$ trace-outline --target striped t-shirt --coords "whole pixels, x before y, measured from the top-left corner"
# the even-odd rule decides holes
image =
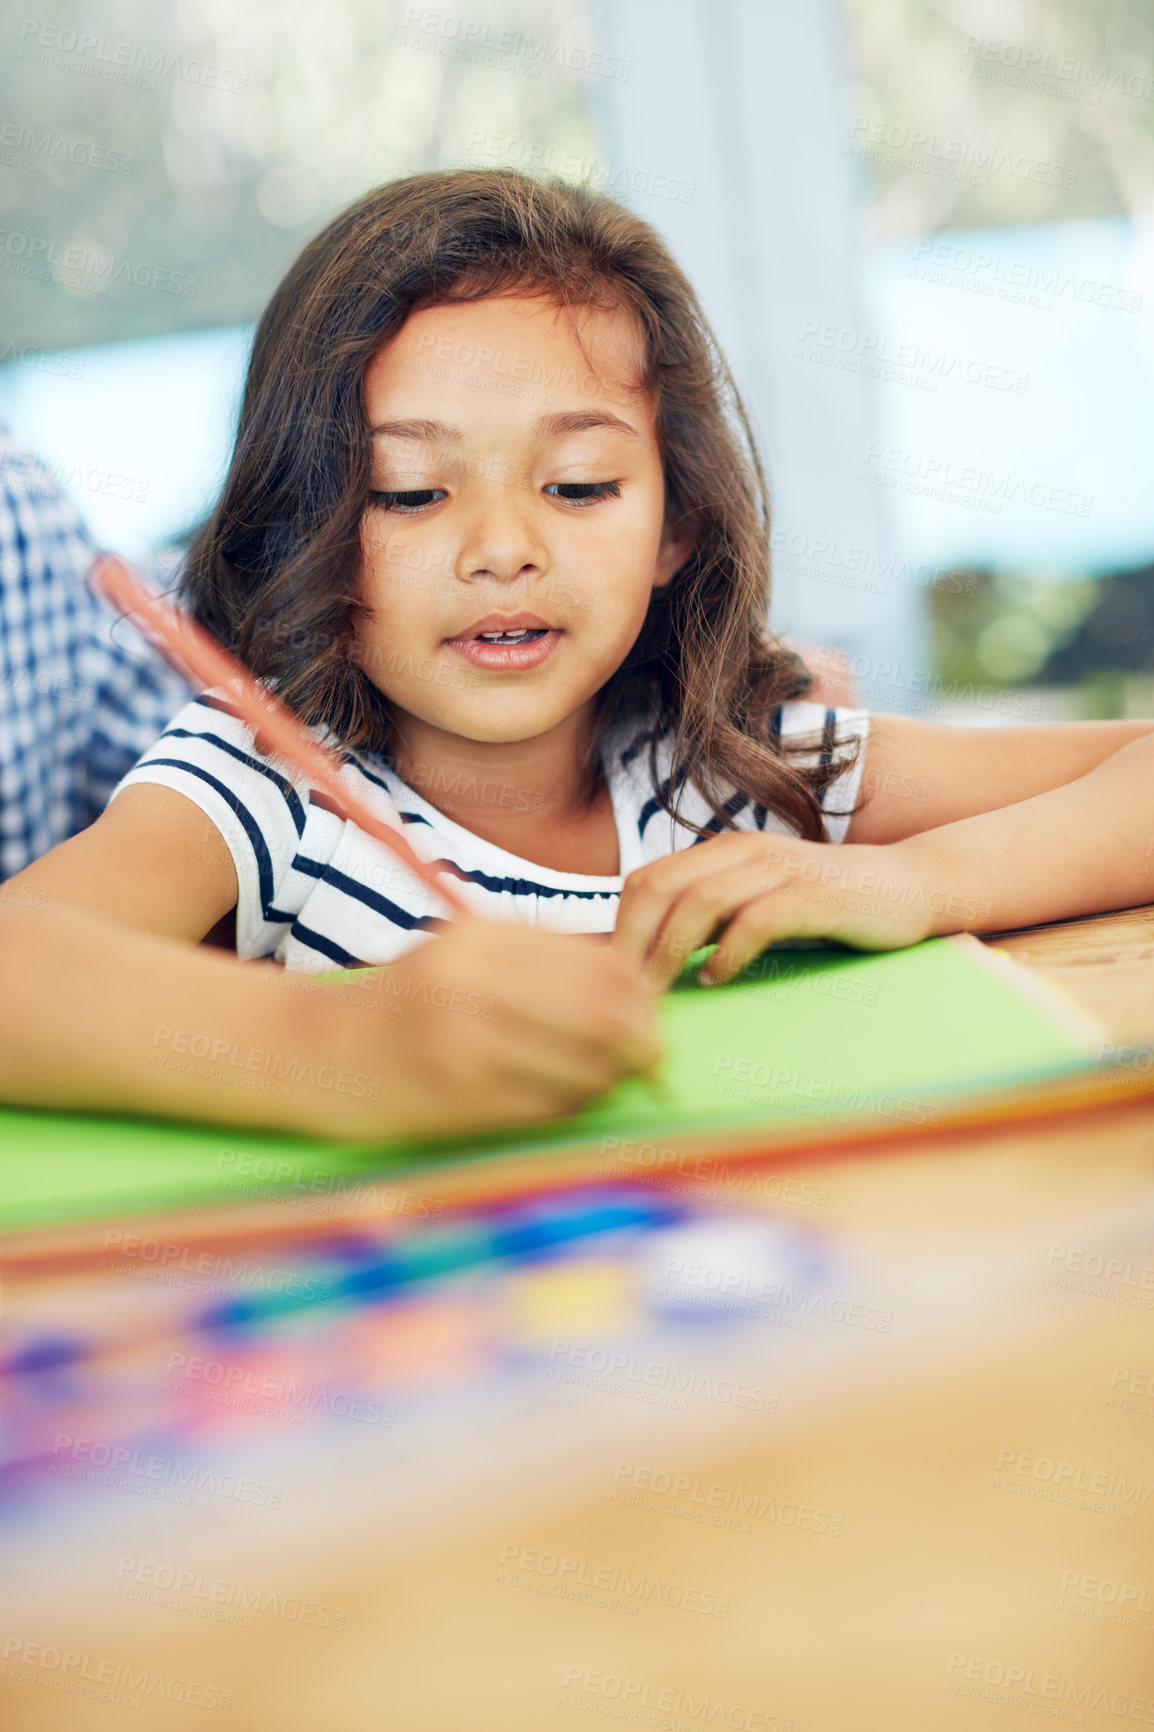
[[[381,844],[333,812],[281,763],[257,752],[250,728],[210,693],[186,706],[118,786],[158,783],[190,799],[220,831],[235,864],[238,886],[236,945],[241,958],[275,958],[291,969],[308,972],[391,962],[424,936],[429,919],[445,915],[444,906]],[[619,840],[619,874],[609,878],[561,872],[520,859],[453,822],[377,757],[346,751],[343,772],[352,790],[387,817],[401,820],[412,847],[428,860],[446,864],[465,899],[485,916],[572,933],[612,931],[624,878],[641,866],[696,843],[699,837],[664,811],[652,778],[649,737],[640,735],[634,729],[605,742],[602,758]],[[772,727],[783,738],[813,737],[813,759],[845,756],[847,766],[824,793],[826,840],[842,842],[859,791],[867,713],[794,701],[774,712]],[[736,829],[790,833],[784,823],[738,793],[725,806]],[[684,817],[717,833],[724,827],[695,790],[685,788],[678,808]],[[659,744],[657,769],[668,790],[671,746]],[[856,737],[862,742],[853,764],[846,749]]]

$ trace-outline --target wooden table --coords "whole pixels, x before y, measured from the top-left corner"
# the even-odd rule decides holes
[[[214,1534],[202,1560],[185,1531],[182,1554],[230,1576],[254,1574],[347,1612],[340,1632],[273,1617],[243,1628],[111,1597],[115,1547],[71,1572],[47,1611],[49,1568],[6,1620],[93,1654],[130,1655],[136,1665],[232,1688],[231,1720],[248,1732],[570,1732],[601,1721],[709,1732],[718,1727],[826,1732],[966,1732],[1050,1720],[1102,1729],[1154,1722],[1154,1103],[1135,1103],[1044,1124],[962,1136],[804,1167],[804,1180],[828,1189],[825,1208],[783,1198],[749,1205],[811,1223],[844,1249],[862,1297],[893,1306],[889,1334],[829,1321],[806,1336],[807,1353],[766,1340],[764,1378],[780,1398],[772,1418],[716,1413],[704,1428],[669,1419],[641,1434],[629,1401],[541,1502],[468,1499],[421,1539],[262,1529],[242,1510],[229,1540]],[[1154,908],[1000,937],[994,941],[1096,1013],[1118,1044],[1154,1043]],[[34,1732],[204,1725],[210,1712],[152,1697],[142,1711],[12,1682],[13,1723]],[[560,1592],[553,1558],[575,1560],[564,1580],[616,1583],[616,1606]],[[653,1490],[668,1473],[697,1484],[673,1500]],[[173,1526],[158,1512],[155,1556],[174,1548]]]

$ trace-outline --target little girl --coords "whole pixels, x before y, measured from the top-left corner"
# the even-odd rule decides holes
[[[877,950],[964,928],[1004,928],[1134,904],[1150,898],[1154,741],[1141,721],[972,731],[812,704],[804,665],[768,633],[768,520],[762,477],[742,407],[688,284],[651,228],[604,196],[505,170],[426,174],[373,191],[310,243],[278,289],[257,330],[235,451],[219,504],[190,552],[183,588],[192,613],[343,753],[349,782],[391,802],[415,847],[450,871],[479,914],[568,933],[610,934],[620,954],[664,984],[699,945],[718,939],[705,982],[726,980],[776,937],[821,934]],[[209,694],[187,706],[122,784],[100,821],[32,869],[51,896],[136,928],[194,944],[234,909],[237,953],[307,972],[392,961],[427,939],[444,911],[390,855],[264,755],[226,705]]]

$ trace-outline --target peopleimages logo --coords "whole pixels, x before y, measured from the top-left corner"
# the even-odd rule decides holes
[[[125,1272],[126,1266],[141,1265],[208,1278],[227,1289],[246,1288],[309,1302],[321,1302],[332,1296],[334,1282],[312,1276],[295,1269],[254,1262],[225,1253],[203,1250],[179,1241],[165,1241],[117,1229],[107,1229],[103,1235],[102,1248],[113,1255],[101,1259],[99,1266]]]
[[[118,1489],[143,1492],[158,1497],[172,1491],[175,1501],[188,1503],[188,1491],[203,1492],[262,1507],[279,1508],[284,1487],[154,1454],[148,1454],[127,1445],[58,1433],[53,1444],[53,1459],[48,1470],[72,1478],[82,1478]]]
[[[151,50],[143,45],[119,41],[66,26],[25,18],[21,24],[15,59],[153,91],[158,88],[159,78],[172,75],[180,80],[224,92],[242,94],[247,86],[247,74],[166,52]]]
[[[748,1193],[823,1210],[829,1202],[829,1188],[785,1174],[761,1172],[751,1164],[738,1165],[643,1141],[608,1136],[601,1139],[601,1153],[615,1158],[598,1163],[599,1174],[614,1174],[627,1165],[638,1179],[657,1188],[680,1186],[683,1179],[703,1181],[699,1187],[688,1189],[686,1193],[734,1206]]]
[[[686,1262],[682,1257],[669,1257],[663,1270],[662,1295],[693,1304],[695,1292],[718,1295],[726,1300],[749,1301],[748,1316],[766,1315],[762,1308],[776,1308],[800,1322],[803,1317],[816,1317],[889,1334],[893,1320],[893,1312],[818,1289],[796,1288],[789,1282],[768,1280],[730,1267],[702,1262]]]
[[[502,1585],[519,1587],[598,1604],[598,1595],[616,1599],[608,1609],[620,1610],[635,1615],[643,1603],[656,1603],[688,1613],[721,1618],[727,1617],[730,1596],[642,1572],[633,1574],[626,1568],[507,1542],[501,1547],[495,1581]]]
[[[995,1702],[1045,1716],[1082,1724],[1085,1710],[1100,1710],[1140,1723],[1154,1726],[1154,1699],[1037,1670],[1033,1667],[954,1652],[948,1658],[944,1688],[952,1693]]]
[[[916,451],[874,442],[867,447],[861,479],[876,485],[941,498],[998,515],[1006,505],[1017,505],[1083,517],[1090,516],[1094,497],[1043,479],[990,470],[979,463],[959,463],[951,456]]]
[[[199,277],[127,256],[118,259],[99,247],[87,247],[75,242],[61,247],[53,238],[18,230],[0,229],[0,267],[14,274],[49,281],[85,294],[104,293],[112,282],[123,282],[164,293],[191,298],[198,293]]]
[[[793,1719],[738,1702],[641,1679],[572,1664],[564,1671],[561,1704],[632,1723],[663,1728],[670,1732],[695,1732],[698,1726],[726,1728],[733,1732],[791,1732]]]
[[[440,9],[411,5],[406,8],[400,42],[406,46],[428,46],[453,56],[492,65],[506,64],[507,68],[537,78],[544,66],[563,68],[596,76],[627,81],[633,63],[581,45],[530,36],[514,28],[496,29],[490,23],[457,17]]]
[[[217,1685],[152,1670],[145,1665],[86,1654],[52,1644],[14,1636],[6,1638],[0,1675],[18,1682],[47,1685],[69,1694],[136,1709],[143,1707],[145,1698],[162,1699],[207,1710],[229,1712],[232,1692]]]
[[[848,152],[883,162],[985,187],[991,174],[1071,189],[1078,184],[1078,169],[989,144],[957,137],[946,137],[931,129],[911,128],[901,124],[855,117]]]
[[[1104,1605],[1122,1608],[1132,1605],[1135,1611],[1151,1613],[1154,1609],[1149,1602],[1147,1590],[1144,1586],[1122,1584],[1108,1578],[1101,1578],[1074,1570],[1064,1571],[1060,1581],[1060,1593],[1065,1594],[1070,1590],[1076,1590],[1077,1596],[1085,1600],[1094,1600]]]
[[[122,150],[101,145],[87,138],[68,138],[63,134],[47,129],[38,132],[34,125],[16,122],[0,122],[0,160],[9,166],[27,168],[38,172],[48,160],[57,159],[111,173],[130,174],[135,166],[135,156]]]
[[[393,1424],[396,1409],[389,1403],[311,1383],[302,1384],[286,1374],[258,1371],[250,1366],[173,1351],[168,1356],[163,1390],[182,1395],[214,1400],[270,1417],[287,1417],[302,1423],[306,1414],[320,1413],[389,1427]]]
[[[970,35],[967,39],[962,70],[980,75],[993,76],[1008,72],[1015,75],[1005,81],[1021,84],[1028,88],[1047,88],[1044,81],[1049,80],[1063,93],[1077,94],[1097,104],[1103,92],[1122,95],[1139,100],[1154,101],[1154,76],[1128,68],[1101,66],[1074,56],[1056,57],[1050,50],[996,38]]]
[[[1041,266],[1008,258],[994,252],[959,241],[929,237],[918,242],[912,253],[909,275],[938,285],[971,290],[993,298],[1048,311],[1061,298],[1106,310],[1138,314],[1144,301],[1142,293],[1099,278],[1081,276],[1061,265]]]
[[[794,358],[887,379],[896,383],[912,382],[932,392],[944,380],[1023,395],[1029,386],[1029,375],[998,363],[911,341],[896,342],[884,333],[866,332],[811,320],[803,326]]]
[[[274,1197],[298,1207],[329,1214],[370,1212],[399,1214],[437,1223],[443,1218],[445,1205],[431,1197],[348,1174],[319,1170],[299,1160],[255,1154],[250,1150],[223,1148],[218,1152],[214,1184],[254,1197]]]
[[[686,1396],[698,1400],[710,1400],[752,1411],[770,1414],[776,1412],[779,1399],[777,1392],[767,1390],[764,1385],[747,1383],[697,1368],[685,1368],[665,1361],[643,1358],[634,1353],[556,1339],[549,1352],[550,1367],[546,1375],[559,1376],[554,1367],[570,1368],[576,1372],[600,1377],[607,1389],[634,1383],[655,1394],[667,1394],[676,1398],[683,1409],[687,1406]],[[588,1377],[575,1377],[568,1381],[588,1381]]]
[[[696,1476],[620,1461],[615,1468],[613,1498],[662,1514],[674,1514],[720,1526],[737,1526],[748,1533],[752,1521],[766,1519],[774,1523],[836,1538],[842,1533],[843,1513],[715,1482],[704,1483]],[[737,1518],[736,1522],[726,1521],[725,1517]]]
[[[1052,1243],[1046,1257],[1047,1272],[1042,1278],[1043,1282],[1093,1293],[1112,1299],[1127,1298],[1129,1302],[1154,1309],[1154,1264],[1135,1264],[1132,1259]]]
[[[1154,1497],[1154,1482],[1145,1482],[1140,1478],[1129,1479],[1119,1472],[1002,1447],[998,1452],[993,1487],[1129,1520]]]
[[[816,1103],[821,1107],[919,1125],[935,1125],[940,1121],[941,1107],[916,1100],[910,1100],[889,1092],[847,1085],[842,1078],[810,1075],[780,1065],[774,1066],[731,1054],[718,1054],[714,1061],[712,1093],[725,1093],[736,1099],[758,1101],[773,1100],[789,1107],[796,1101]]]
[[[0,366],[10,362],[30,369],[77,380],[84,376],[85,362],[77,356],[60,352],[42,350],[26,344],[19,347],[12,340],[0,346]]]
[[[271,1050],[240,1047],[238,1042],[191,1030],[156,1025],[152,1044],[154,1049],[165,1049],[162,1053],[155,1052],[148,1062],[153,1065],[159,1057],[165,1068],[192,1068],[182,1061],[185,1055],[215,1068],[208,1073],[221,1080],[246,1081],[251,1086],[259,1086],[259,1078],[333,1090],[339,1093],[376,1100],[380,1093],[380,1078],[325,1064],[315,1068],[312,1059],[290,1058]]]
[[[256,1587],[227,1578],[206,1575],[203,1571],[167,1563],[122,1556],[117,1567],[115,1593],[120,1597],[134,1598],[221,1621],[238,1622],[252,1628],[255,1614],[263,1614],[319,1628],[343,1631],[347,1610],[279,1589]]]

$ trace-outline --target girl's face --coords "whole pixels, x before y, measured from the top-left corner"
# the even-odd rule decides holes
[[[420,311],[374,356],[365,376],[365,400],[374,447],[373,496],[364,519],[362,597],[372,612],[359,631],[358,661],[389,701],[402,736],[406,717],[476,742],[506,743],[534,739],[580,713],[620,666],[641,629],[654,587],[665,585],[690,552],[666,527],[664,481],[649,394],[638,389],[641,335],[627,312],[560,308],[548,300],[511,295]]]

